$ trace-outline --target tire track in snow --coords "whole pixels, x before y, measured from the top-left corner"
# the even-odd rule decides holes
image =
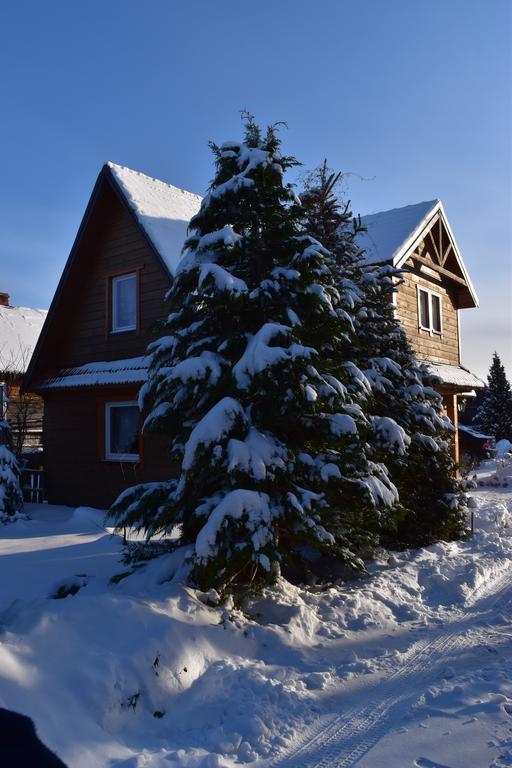
[[[317,723],[307,728],[299,746],[270,763],[275,768],[352,768],[392,728],[401,721],[409,709],[418,699],[418,695],[439,678],[439,674],[448,663],[453,666],[454,662],[451,656],[461,657],[463,652],[481,655],[483,646],[489,643],[490,637],[500,635],[489,628],[474,627],[474,619],[482,619],[486,612],[492,611],[512,591],[512,573],[507,569],[504,574],[478,588],[468,602],[472,610],[461,612],[450,631],[436,629],[434,638],[416,641],[402,656],[400,666],[376,684],[369,684],[364,691],[353,694],[354,698],[363,699],[367,702],[352,706],[342,714],[332,716],[328,722]],[[510,638],[505,634],[501,644],[509,644]],[[493,645],[499,644],[494,638]],[[464,667],[468,661],[462,660]]]

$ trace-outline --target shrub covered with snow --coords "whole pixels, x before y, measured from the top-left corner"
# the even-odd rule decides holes
[[[0,421],[0,522],[8,522],[14,520],[23,507],[23,498],[20,486],[20,472],[18,464],[14,455],[10,447],[10,428],[8,423],[4,421]]]
[[[302,224],[302,205],[283,175],[297,161],[282,155],[274,128],[264,133],[248,117],[244,141],[213,145],[217,173],[198,214],[192,219],[185,252],[168,295],[169,311],[164,336],[150,346],[150,379],[141,391],[140,404],[147,413],[145,429],[161,429],[172,435],[171,455],[181,468],[177,480],[130,489],[119,498],[110,511],[119,524],[144,529],[148,535],[180,527],[182,543],[194,544],[192,578],[203,587],[273,580],[284,565],[299,578],[326,558],[358,568],[380,528],[388,524],[398,497],[384,465],[369,457],[367,442],[373,428],[360,403],[359,391],[366,386],[363,374],[351,362],[354,326],[341,295],[335,258]]]

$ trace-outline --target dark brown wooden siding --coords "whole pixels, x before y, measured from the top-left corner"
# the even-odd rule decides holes
[[[456,294],[446,282],[430,279],[416,270],[403,273],[404,282],[398,287],[396,305],[397,316],[404,326],[411,344],[420,358],[453,365],[459,365],[459,344],[457,314],[457,301]],[[419,324],[417,289],[419,285],[442,295],[442,335],[430,335],[428,331],[420,329]]]
[[[127,462],[112,462],[104,460],[105,435],[104,430],[104,403],[116,400],[136,400],[137,388],[127,387],[82,389],[49,393],[45,394],[44,425],[44,465],[46,473],[47,497],[49,502],[73,506],[82,505],[107,509],[122,491],[139,482],[167,480],[173,474],[169,459],[169,438],[159,435],[149,435],[142,439],[141,461],[137,463]]]

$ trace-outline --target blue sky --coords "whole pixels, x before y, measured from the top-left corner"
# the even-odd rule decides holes
[[[106,159],[117,162],[202,194],[213,174],[207,142],[241,136],[239,109],[248,108],[262,124],[285,119],[284,149],[312,168],[327,156],[331,166],[352,174],[346,179],[355,212],[368,213],[440,196],[481,300],[481,309],[462,312],[463,361],[476,372],[485,375],[496,348],[512,373],[512,3],[508,0],[321,0],[261,0],[257,4],[238,0],[146,0],[89,0],[85,2],[20,0],[3,7],[0,34],[0,82],[1,86],[0,289],[8,291],[14,304],[48,307],[96,177]]]

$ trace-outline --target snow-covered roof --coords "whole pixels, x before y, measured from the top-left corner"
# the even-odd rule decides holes
[[[128,203],[136,215],[137,219],[173,275],[180,259],[182,247],[187,234],[187,227],[190,220],[198,211],[202,200],[200,196],[184,190],[126,167],[109,162],[108,166],[112,173]]]
[[[43,389],[52,389],[133,383],[141,383],[146,381],[148,373],[148,361],[145,356],[111,361],[102,361],[92,362],[76,367],[63,369],[53,376],[44,381],[38,388]]]
[[[202,197],[124,166],[109,162],[107,166],[136,218],[173,276],[182,255],[182,247],[187,235],[187,229],[190,219],[199,211]],[[452,240],[455,254],[475,306],[479,305],[478,300],[450,228],[441,202],[436,199],[363,216],[361,221],[368,231],[358,234],[357,242],[364,251],[368,263],[391,261],[399,268],[409,255],[428,222],[437,214],[441,215]]]
[[[436,363],[428,361],[424,361],[431,373],[439,377],[443,384],[455,385],[455,386],[468,388],[483,388],[485,384],[482,380],[465,368],[461,366],[457,366],[441,363]]]
[[[32,354],[47,314],[47,310],[21,307],[0,306],[0,376],[2,371],[13,370],[23,373],[27,368]]]
[[[417,230],[420,226],[426,224],[439,200],[431,200],[407,206],[379,212],[361,217],[361,222],[368,230],[359,234],[356,241],[365,252],[366,262],[371,263],[377,263],[394,259],[400,252],[403,245]]]
[[[472,437],[489,440],[493,439],[493,436],[488,435],[481,433],[475,429],[459,422],[458,425],[458,429],[466,433]]]

